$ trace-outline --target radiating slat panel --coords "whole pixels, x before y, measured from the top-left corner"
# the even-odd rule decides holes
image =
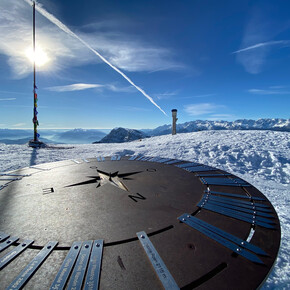
[[[184,223],[197,230],[209,237],[217,242],[230,249],[236,253],[255,263],[264,264],[259,257],[258,257],[254,254],[244,249],[221,236],[213,232],[206,228],[201,226],[198,224],[191,221],[190,219],[183,215],[183,216],[179,217],[178,219]]]
[[[21,289],[29,280],[38,269],[53,250],[54,248],[58,243],[57,241],[49,241],[43,248],[35,257],[22,271],[14,280],[8,287],[7,289]]]
[[[84,242],[80,251],[79,255],[70,278],[68,286],[68,289],[81,289],[83,284],[83,282],[86,272],[87,266],[89,259],[93,241],[89,240],[91,241],[86,241]]]
[[[0,270],[3,268],[14,259],[24,251],[30,245],[35,241],[32,240],[26,240],[20,244],[14,249],[8,253],[0,259]]]
[[[101,267],[103,248],[103,240],[98,240],[94,241],[92,249],[88,267],[87,274],[84,286],[84,290],[93,290],[98,289]]]
[[[82,242],[78,241],[73,243],[66,257],[57,274],[53,282],[50,287],[50,290],[60,289],[59,290],[66,288],[65,287],[67,282],[79,253],[81,248]]]

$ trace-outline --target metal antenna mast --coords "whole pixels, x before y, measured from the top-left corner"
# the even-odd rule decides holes
[[[36,69],[35,50],[35,2],[33,2],[33,56],[34,54],[33,63],[33,77],[34,81],[33,86],[34,104],[33,118],[34,128],[34,142],[36,142],[38,141],[37,130],[38,121],[37,120],[37,103],[36,84]]]
[[[33,57],[33,101],[34,105],[33,112],[33,121],[32,119],[34,126],[34,136],[33,140],[30,141],[29,144],[30,147],[40,147],[45,144],[41,142],[38,139],[39,135],[37,131],[37,128],[39,125],[37,117],[38,112],[37,111],[37,105],[38,99],[36,91],[37,87],[36,84],[36,54],[35,35],[35,0],[33,3]]]

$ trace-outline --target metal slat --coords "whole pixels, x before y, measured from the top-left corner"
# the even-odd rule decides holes
[[[138,155],[134,155],[132,156],[127,160],[130,160],[131,161],[136,159]]]
[[[9,235],[5,234],[7,233],[1,232],[0,233],[0,242],[1,242],[9,237]]]
[[[237,178],[233,179],[223,178],[207,178],[203,177],[201,179],[204,184],[212,185],[216,185],[233,186],[243,186],[245,187],[252,186],[246,182],[242,180]]]
[[[163,158],[160,160],[156,162],[160,163],[164,163],[172,159],[170,158]]]
[[[25,175],[21,174],[13,174],[5,173],[1,173],[0,176],[12,176],[27,177],[32,175],[30,174],[23,174]]]
[[[147,161],[151,162],[155,160],[157,158],[155,157],[149,156],[151,157],[145,157],[141,160],[143,161]]]
[[[141,157],[140,161],[152,161],[148,159],[152,159],[152,157],[146,156],[142,158]]]
[[[68,289],[81,289],[85,275],[90,254],[93,242],[94,241],[90,240],[84,242],[81,249],[79,254],[75,265],[68,285]]]
[[[165,162],[165,164],[170,165],[177,163],[183,162],[180,160],[173,160],[171,161]]]
[[[135,155],[131,156],[128,160],[130,160],[131,161],[136,159],[139,155]]]
[[[219,177],[228,176],[232,176],[232,174],[228,174],[222,173],[220,174],[199,174],[195,176],[200,177]]]
[[[227,193],[212,191],[210,191],[211,194],[215,194],[227,196],[241,198],[247,199],[258,200],[265,200],[264,198],[258,197],[254,197],[252,196],[250,197],[246,195],[242,195]],[[207,190],[206,192],[208,192]]]
[[[260,248],[248,242],[237,237],[218,228],[214,226],[199,219],[188,214],[184,214],[179,218],[183,218],[190,219],[191,221],[196,223],[203,227],[204,227],[225,238],[237,244],[241,247],[245,248],[257,254],[265,256],[268,256],[268,254]]]
[[[227,208],[240,211],[254,215],[256,215],[268,218],[274,218],[274,217],[266,213],[260,211],[256,209],[248,209],[246,208],[233,205],[224,203],[222,201],[218,201],[210,199],[207,201],[211,204],[224,207],[225,208]]]
[[[255,216],[254,214],[250,214],[242,212],[239,210],[233,210],[226,208],[222,207],[224,206],[208,203],[205,200],[206,204],[212,207],[219,208],[217,209],[223,210],[230,213],[237,214],[241,216],[243,216],[247,218],[256,220],[262,222],[268,223],[270,224],[274,224],[276,223],[271,220],[266,218],[260,217]]]
[[[274,229],[276,228],[272,225],[259,221],[256,219],[249,218],[241,215],[236,212],[230,212],[224,209],[220,209],[219,207],[214,207],[206,204],[204,205],[197,205],[200,207],[217,213],[234,218],[240,220],[247,222],[251,224],[257,225],[270,229]]]
[[[12,245],[15,242],[19,240],[19,238],[17,237],[12,237],[8,239],[7,240],[2,242],[0,245],[0,252],[1,252],[5,249]]]
[[[244,249],[221,236],[203,227],[198,224],[193,222],[185,216],[186,217],[178,218],[181,222],[182,222],[199,231],[214,240],[219,243],[238,254],[253,262],[261,264],[264,264],[259,257],[258,257],[254,254]]]
[[[211,198],[217,199],[215,198],[217,198],[222,201],[225,202],[233,204],[246,205],[258,208],[269,209],[271,213],[270,207],[267,205],[255,202],[246,201],[235,199],[223,197],[219,197],[211,195],[210,194]]]
[[[186,163],[178,165],[175,165],[176,167],[183,168],[189,167],[200,166],[201,164],[194,162],[189,162],[191,163]]]
[[[98,289],[101,267],[103,248],[103,240],[96,240],[93,245],[90,258],[88,267],[87,274],[84,286],[84,290],[93,290]]]
[[[161,159],[162,159],[162,158],[158,156],[159,157],[155,157],[149,161],[153,162],[156,162]]]
[[[15,181],[20,180],[23,178],[0,178],[0,181]]]
[[[43,248],[35,257],[22,271],[7,288],[8,289],[21,289],[29,280],[42,264],[52,251],[54,248],[58,243],[57,241],[49,241]]]
[[[121,158],[121,156],[117,155],[113,156],[111,158],[112,161],[119,161]]]
[[[158,277],[162,283],[164,288],[167,289],[180,289],[161,258],[151,242],[147,235],[144,231],[137,233],[138,238],[150,261]]]
[[[190,172],[198,172],[211,171],[215,171],[219,169],[217,169],[212,167],[204,166],[193,166],[195,167],[183,168],[184,169]]]
[[[26,240],[20,244],[14,249],[1,258],[0,259],[0,270],[3,268],[15,258],[20,254],[30,245],[35,241],[32,240]]]
[[[54,290],[56,289],[60,290],[65,288],[67,282],[70,274],[72,270],[79,253],[81,248],[82,242],[78,241],[73,243],[69,251],[54,280],[50,287],[50,290]]]

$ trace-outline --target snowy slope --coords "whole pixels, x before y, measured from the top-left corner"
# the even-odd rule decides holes
[[[168,135],[145,139],[128,143],[73,145],[73,149],[65,145],[61,145],[63,149],[33,149],[23,145],[8,145],[0,144],[0,171],[8,171],[37,164],[68,159],[77,159],[112,155],[141,154],[149,156],[157,156],[195,161],[225,170],[246,180],[265,194],[275,207],[280,219],[282,231],[282,242],[277,262],[272,273],[264,285],[263,289],[290,289],[290,262],[288,253],[290,241],[290,221],[289,206],[290,200],[289,196],[290,188],[290,133],[286,132],[262,131],[204,131],[202,132],[178,134],[174,136]]]

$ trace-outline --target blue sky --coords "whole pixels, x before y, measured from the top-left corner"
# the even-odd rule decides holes
[[[178,123],[199,119],[218,120],[232,120],[244,118],[290,118],[290,1],[222,1],[196,1],[150,1],[109,1],[39,0],[37,4],[36,21],[36,47],[41,47],[47,57],[47,63],[37,68],[38,106],[40,129],[51,128],[111,128],[115,127],[142,128],[152,128],[171,122],[171,109],[178,108]],[[0,128],[32,128],[33,86],[32,64],[25,53],[32,44],[32,9],[28,0],[0,1]]]

